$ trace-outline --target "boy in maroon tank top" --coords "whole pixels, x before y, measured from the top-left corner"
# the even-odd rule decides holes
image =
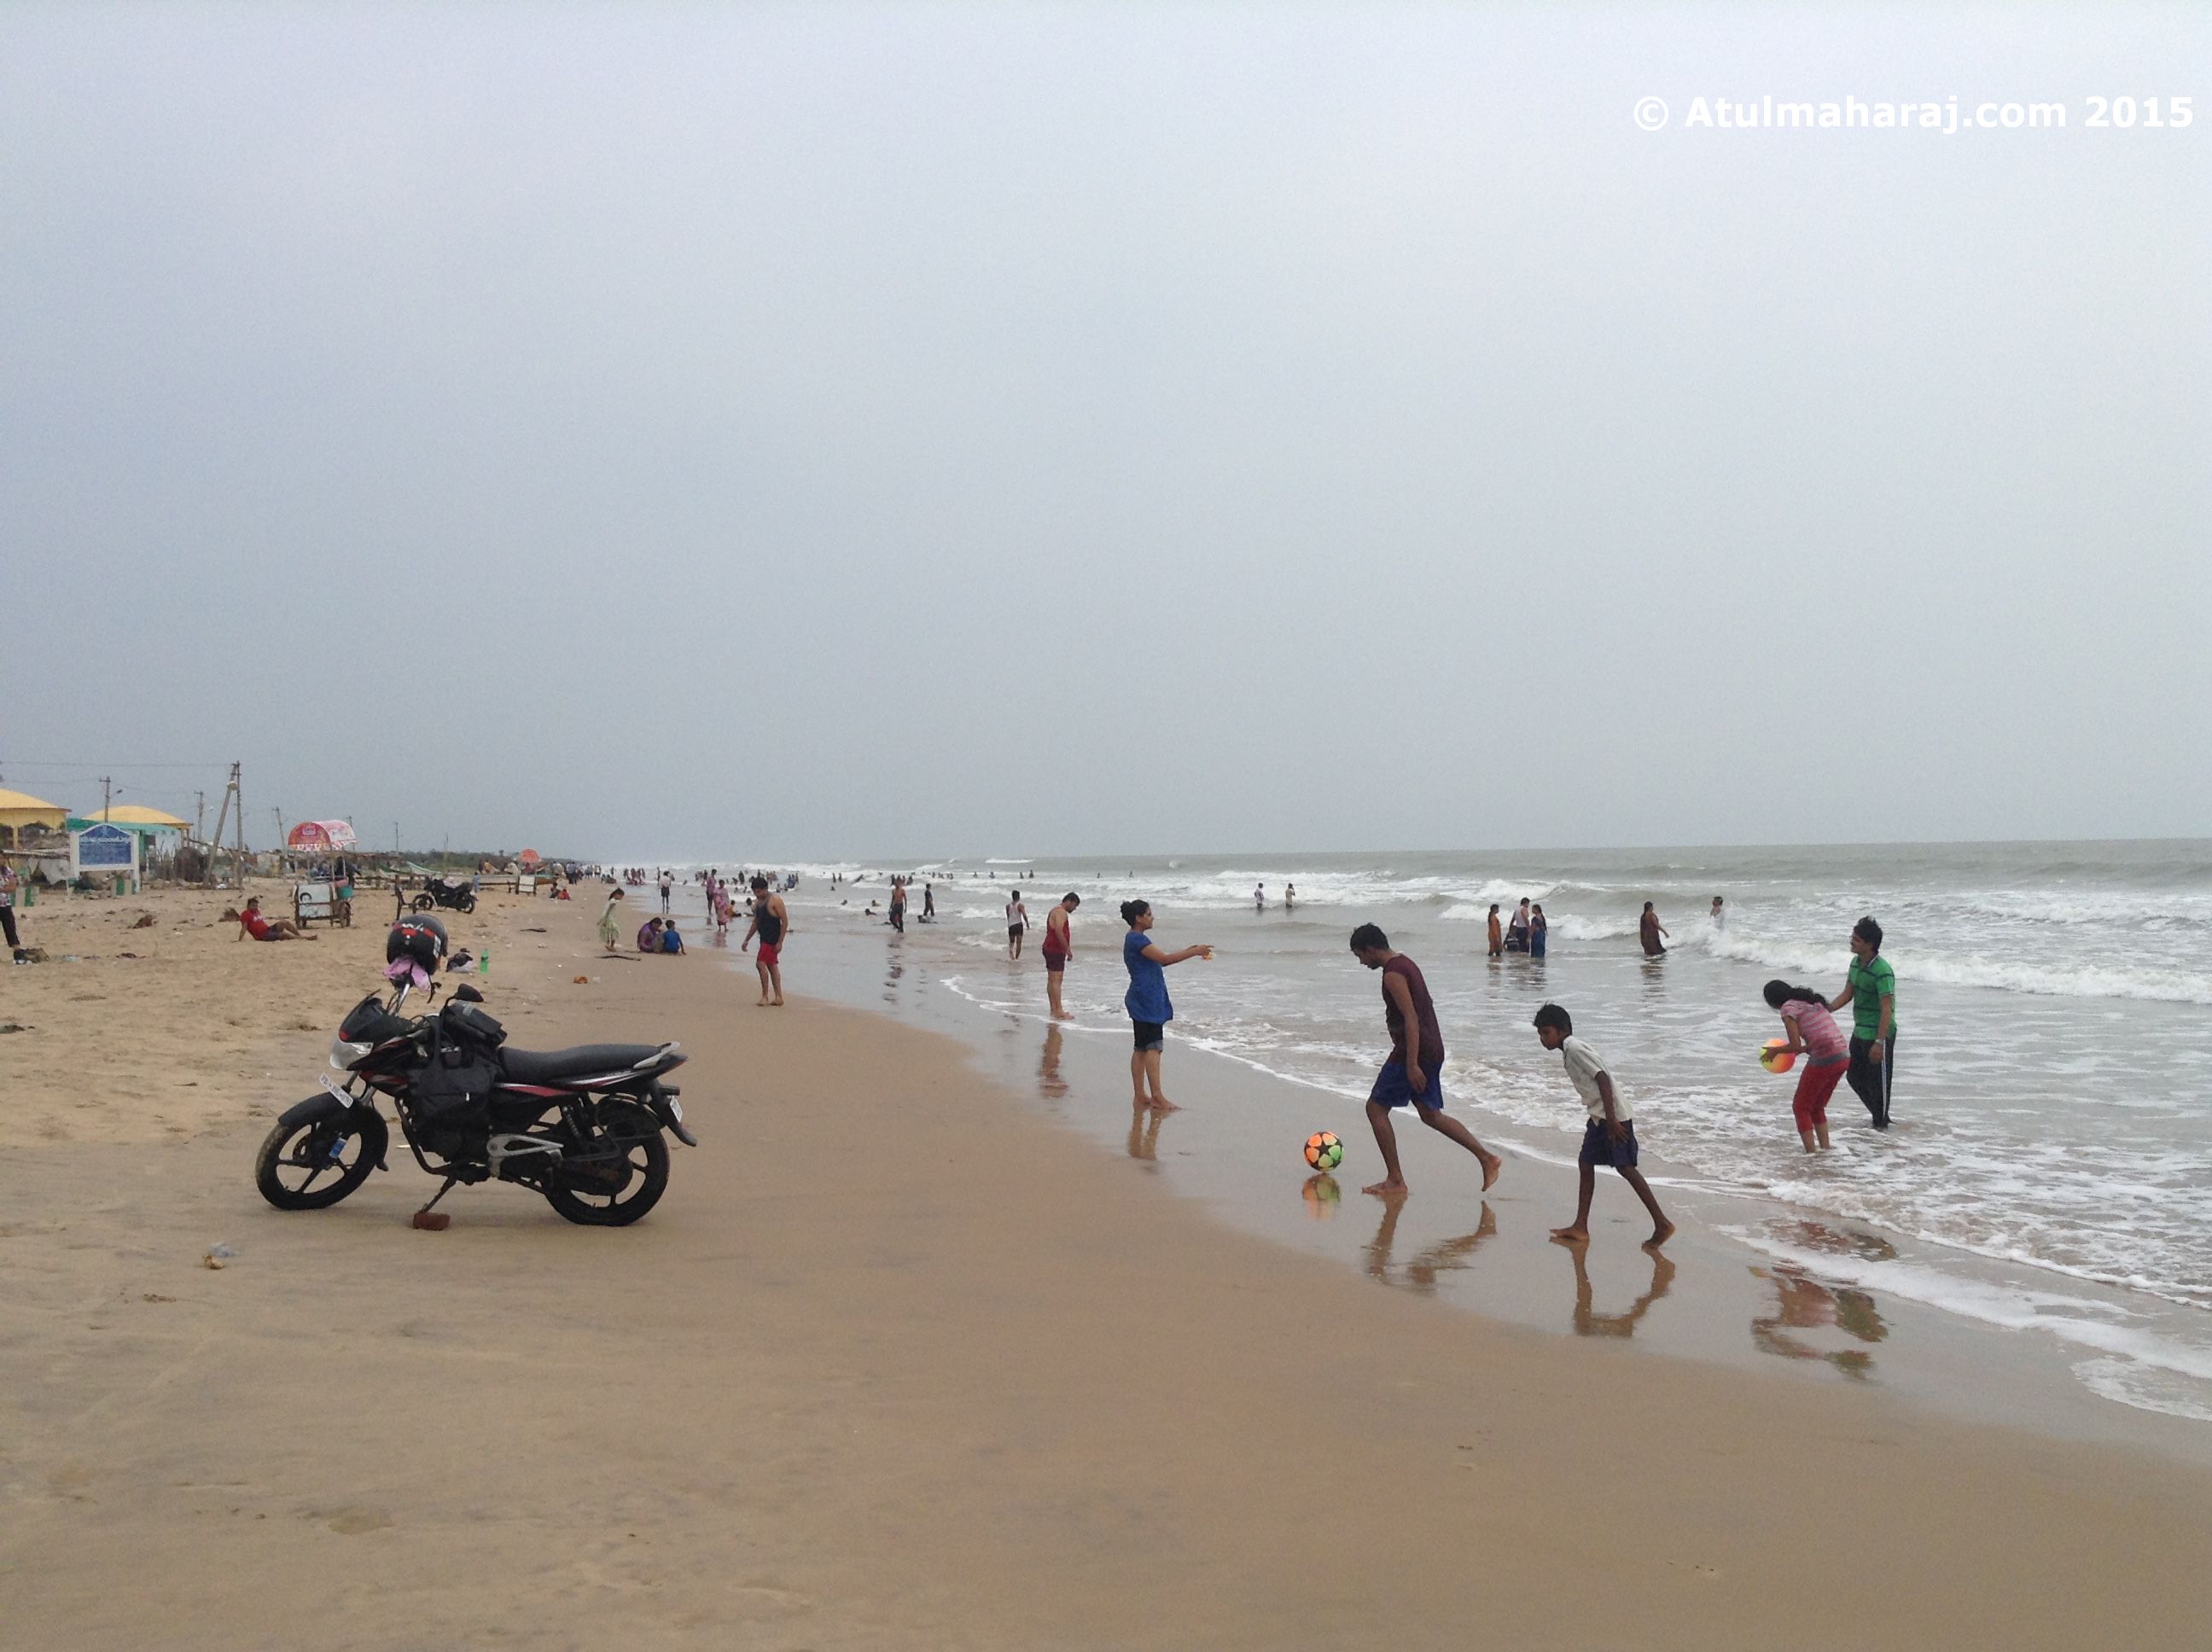
[[[1444,1048],[1438,1020],[1422,974],[1413,960],[1391,950],[1384,932],[1370,923],[1352,932],[1350,948],[1365,967],[1382,971],[1386,1024],[1392,1038],[1392,1055],[1380,1070],[1365,1108],[1387,1169],[1386,1179],[1362,1190],[1385,1197],[1402,1196],[1408,1189],[1401,1168],[1391,1110],[1411,1104],[1422,1122],[1473,1153],[1482,1164],[1484,1190],[1494,1185],[1502,1168],[1502,1157],[1490,1151],[1462,1124],[1444,1113],[1441,1078]]]

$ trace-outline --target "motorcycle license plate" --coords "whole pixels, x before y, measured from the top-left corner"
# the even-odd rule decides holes
[[[679,1124],[684,1121],[684,1114],[680,1101],[673,1097],[669,1097],[665,1099],[671,1115]]]
[[[349,1108],[355,1104],[356,1098],[324,1075],[319,1080],[322,1088],[336,1098],[344,1106]]]

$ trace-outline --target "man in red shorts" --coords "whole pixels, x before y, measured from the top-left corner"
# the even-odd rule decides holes
[[[789,928],[787,908],[780,896],[770,892],[768,878],[757,875],[750,881],[753,900],[751,920],[741,944],[741,951],[750,950],[756,935],[761,943],[756,963],[761,985],[760,1006],[781,1007],[784,1002],[780,977],[780,947]]]

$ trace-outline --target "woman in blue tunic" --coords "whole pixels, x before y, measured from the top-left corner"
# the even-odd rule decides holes
[[[1131,980],[1124,1002],[1132,1020],[1134,1042],[1131,1062],[1134,1108],[1164,1113],[1176,1108],[1161,1091],[1160,1068],[1165,1023],[1174,1017],[1164,979],[1164,968],[1195,957],[1210,960],[1213,953],[1211,945],[1193,945],[1172,953],[1164,951],[1148,938],[1154,920],[1148,902],[1134,900],[1123,902],[1120,911],[1129,928],[1124,942],[1124,962]]]

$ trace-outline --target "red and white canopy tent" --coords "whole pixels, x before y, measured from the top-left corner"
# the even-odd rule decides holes
[[[340,820],[303,821],[292,827],[287,836],[287,848],[305,853],[331,852],[353,848],[356,842],[354,829],[347,821]]]

